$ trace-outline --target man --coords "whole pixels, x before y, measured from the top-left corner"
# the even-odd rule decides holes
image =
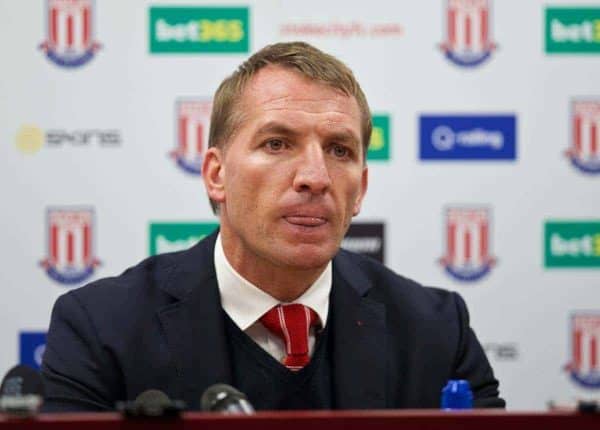
[[[372,128],[367,102],[351,71],[337,59],[301,42],[270,45],[254,55],[221,84],[214,98],[209,147],[203,163],[204,181],[211,203],[220,216],[220,231],[186,251],[152,257],[115,278],[101,280],[60,297],[54,308],[42,370],[47,392],[46,410],[110,410],[116,400],[133,399],[146,389],[158,389],[197,408],[202,392],[213,383],[229,383],[244,392],[257,409],[438,408],[441,390],[448,379],[469,379],[477,406],[504,407],[493,372],[469,324],[465,304],[457,294],[421,286],[394,273],[370,259],[338,249],[353,216],[358,213],[369,182],[365,156]]]

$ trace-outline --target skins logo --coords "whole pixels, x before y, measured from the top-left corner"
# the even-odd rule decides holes
[[[488,59],[497,46],[491,40],[490,28],[491,0],[448,0],[446,11],[446,41],[442,43],[440,47],[450,61],[459,66],[471,67],[479,65]]]
[[[566,151],[566,155],[574,166],[582,172],[590,174],[600,174],[600,99],[598,100],[576,100],[572,102],[571,111],[571,118],[572,140],[571,147]]]
[[[177,147],[170,154],[180,168],[189,173],[197,175],[201,174],[201,168],[204,152],[207,145],[212,102],[204,99],[187,99],[176,101],[176,121],[177,137],[176,135]]]
[[[583,312],[572,315],[571,320],[571,351],[572,355],[570,363],[565,366],[565,370],[569,372],[572,379],[577,383],[587,388],[600,388],[600,313]]]
[[[485,276],[495,264],[495,258],[490,255],[490,229],[491,219],[488,208],[473,208],[451,207],[446,210],[446,255],[440,259],[440,263],[445,267],[446,272],[456,279],[462,281],[476,281]]]
[[[47,210],[47,247],[48,257],[40,263],[50,278],[62,284],[70,285],[79,283],[89,278],[94,272],[95,267],[99,265],[100,261],[94,257],[94,244],[93,236],[94,228],[94,213],[92,208],[66,208],[52,208]]]
[[[97,42],[93,41],[93,0],[47,0],[47,39],[40,46],[50,60],[59,66],[70,68],[80,66],[91,60],[100,46]]]

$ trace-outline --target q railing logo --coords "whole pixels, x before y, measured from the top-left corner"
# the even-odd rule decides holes
[[[571,147],[566,151],[566,155],[570,160],[574,167],[585,173],[592,174],[600,174],[600,99],[595,100],[573,100],[571,106],[571,122],[572,138]]]
[[[491,0],[448,0],[446,11],[446,41],[441,44],[441,49],[449,60],[458,66],[471,67],[479,65],[486,61],[497,47],[491,40],[490,20],[491,12]]]
[[[420,160],[502,160],[515,161],[517,156],[517,118],[514,114],[496,115],[421,115],[419,119]]]
[[[565,370],[568,371],[573,381],[586,388],[600,388],[600,312],[578,312],[571,316],[571,361],[565,366]]]
[[[69,285],[76,284],[84,281],[93,275],[95,269],[101,262],[94,256],[94,212],[92,208],[81,208],[60,207],[47,209],[47,248],[48,256],[40,263],[50,278],[62,284]]]
[[[491,218],[489,209],[482,207],[471,208],[459,207],[451,207],[446,209],[446,255],[439,260],[449,275],[458,280],[467,282],[476,281],[488,274],[497,261],[490,254],[490,240]]]
[[[93,40],[93,16],[94,12],[92,0],[47,0],[47,38],[40,46],[50,60],[58,66],[71,68],[83,65],[92,59],[95,53],[101,46]]]
[[[19,353],[20,359],[19,364],[23,365],[27,365],[37,370],[41,368],[42,361],[46,346],[46,332],[21,332],[19,335]]]
[[[385,263],[385,226],[382,222],[371,223],[353,222],[350,226],[342,242],[341,247],[347,250],[367,256],[372,258],[383,264]]]
[[[176,102],[176,138],[177,146],[175,150],[171,151],[170,155],[176,162],[179,167],[189,174],[200,175],[204,152],[207,146],[210,120],[212,105],[212,101],[204,99],[183,99]]]

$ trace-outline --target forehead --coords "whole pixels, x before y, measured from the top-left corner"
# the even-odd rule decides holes
[[[296,119],[327,121],[334,125],[339,124],[351,130],[360,136],[361,119],[360,110],[355,97],[346,95],[340,90],[302,75],[296,71],[278,66],[267,66],[259,71],[248,83],[242,95],[239,108],[245,120],[264,118],[266,122],[270,117],[279,116],[292,116]]]

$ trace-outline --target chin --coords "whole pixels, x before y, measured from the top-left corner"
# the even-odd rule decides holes
[[[335,255],[337,253],[338,247],[329,247],[325,245],[299,245],[291,253],[282,252],[278,257],[283,260],[283,264],[298,269],[305,270],[316,269],[325,266]]]

